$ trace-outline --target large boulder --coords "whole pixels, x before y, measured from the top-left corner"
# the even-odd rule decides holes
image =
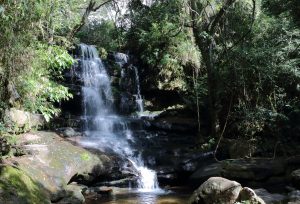
[[[194,192],[189,202],[191,204],[221,204],[219,203],[226,204],[234,204],[238,198],[240,192],[242,188],[241,184],[238,183],[221,177],[211,177],[205,182],[196,190]]]
[[[20,136],[20,142],[28,152],[32,154],[19,157],[12,158],[7,161],[7,163],[13,164],[23,171],[36,182],[41,183],[42,187],[48,190],[52,201],[57,201],[66,196],[66,186],[74,177],[82,175],[88,175],[91,177],[96,178],[100,176],[109,175],[112,168],[111,164],[112,162],[111,158],[103,154],[96,155],[80,147],[74,145],[64,140],[56,134],[51,132],[30,132],[32,133],[27,133]]]
[[[13,123],[13,125],[19,128],[26,128],[30,129],[32,128],[41,126],[45,124],[45,118],[40,114],[35,114],[20,110],[13,108],[10,109],[5,111],[5,118],[6,122],[11,123]]]
[[[238,197],[239,202],[247,201],[250,204],[266,204],[264,200],[258,196],[257,195],[254,190],[250,189],[252,188],[245,187],[240,191],[239,195],[239,199]]]
[[[0,203],[7,204],[52,204],[49,197],[49,193],[43,186],[40,182],[35,181],[29,177],[26,173],[19,169],[11,166],[4,165],[0,167]]]

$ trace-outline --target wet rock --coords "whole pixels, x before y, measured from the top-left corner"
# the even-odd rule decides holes
[[[111,79],[111,85],[114,86],[118,86],[120,82],[120,78],[112,76]]]
[[[94,184],[98,186],[102,185],[118,187],[126,187],[124,188],[131,187],[136,187],[138,182],[138,178],[136,177],[129,177],[131,178],[126,178],[118,180],[102,182],[96,184]]]
[[[277,204],[286,203],[287,199],[287,197],[283,195],[279,194],[273,194],[269,193],[266,189],[260,188],[262,189],[256,189],[254,190],[257,196],[258,196],[266,202],[264,203],[271,204]]]
[[[156,168],[156,171],[159,182],[164,184],[166,183],[168,184],[173,183],[171,184],[178,182],[178,176],[177,174],[179,173],[177,169],[174,168],[174,166],[163,166]]]
[[[175,185],[179,183],[181,178],[179,175],[180,173],[180,176],[183,176],[182,173],[177,170],[173,167],[169,166],[164,166],[166,167],[161,167],[157,169],[156,168],[157,176],[158,180],[160,184],[166,184],[171,185],[169,184]]]
[[[49,192],[41,184],[41,183],[32,179],[23,171],[19,169],[12,166],[4,165],[0,167],[0,203],[7,204],[51,204]]]
[[[242,188],[241,184],[238,183],[221,177],[211,177],[205,182],[196,190],[194,192],[191,198],[190,197],[189,203],[194,204],[221,204],[219,203],[228,204],[234,204],[238,198],[240,192]]]
[[[105,186],[101,186],[99,187],[94,187],[82,189],[84,190],[82,192],[84,196],[87,200],[97,200],[101,198],[106,198],[111,196],[113,192],[113,188]]]
[[[290,178],[290,180],[293,185],[294,186],[299,189],[300,189],[300,169],[296,170],[295,170],[291,173]]]
[[[71,127],[68,127],[64,128],[60,128],[59,131],[60,135],[64,137],[74,137],[81,136],[81,133],[76,131]]]
[[[89,195],[95,193],[106,196],[110,196],[113,192],[113,188],[105,186],[102,186],[98,187],[93,187],[84,189],[83,192],[84,195]]]
[[[157,175],[158,179],[161,182],[159,183],[173,184],[177,183],[179,179],[177,174],[175,173],[168,173],[166,174],[161,174]]]

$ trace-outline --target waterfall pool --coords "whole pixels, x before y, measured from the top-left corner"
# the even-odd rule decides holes
[[[84,204],[187,204],[188,200],[192,193],[190,190],[184,189],[178,189],[170,191],[170,190],[163,191],[143,192],[140,191],[136,189],[122,188],[113,188],[113,193],[109,196],[104,196],[97,199],[98,200],[86,198],[86,203]]]

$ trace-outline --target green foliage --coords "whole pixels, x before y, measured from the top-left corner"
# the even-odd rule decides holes
[[[132,25],[127,35],[128,47],[131,51],[139,56],[142,64],[144,64],[148,69],[143,71],[151,78],[152,77],[157,80],[148,82],[160,89],[184,91],[188,88],[185,79],[185,68],[189,64],[195,67],[199,67],[199,53],[197,50],[187,29],[183,27],[184,22],[182,19],[182,1],[175,1],[169,2],[157,1],[149,8],[144,8],[142,9],[133,7],[133,9],[137,9],[131,17]]]
[[[10,106],[15,106],[18,108],[33,112],[38,112],[43,114],[47,121],[53,116],[58,114],[60,110],[55,107],[55,103],[65,100],[71,97],[66,87],[59,84],[64,69],[71,66],[74,62],[73,58],[67,52],[68,46],[71,44],[66,37],[68,33],[81,19],[81,14],[78,10],[79,6],[84,6],[87,2],[77,0],[65,1],[67,0],[51,1],[53,0],[37,1],[30,0],[18,1],[6,0],[1,2],[0,13],[0,31],[1,35],[0,42],[0,91],[1,107],[2,111]],[[16,99],[11,97],[12,94],[8,87],[13,87],[19,96]]]
[[[76,35],[81,41],[87,44],[91,44],[95,45],[100,48],[101,47],[109,51],[116,51],[121,49],[124,44],[124,38],[122,30],[116,26],[114,22],[110,20],[103,20],[98,22],[94,22],[89,25],[84,26],[82,30]]]
[[[91,160],[91,157],[88,153],[84,152],[86,153],[82,153],[80,156],[83,161],[87,161]]]
[[[7,165],[3,165],[0,170],[1,172],[0,178],[1,182],[0,183],[0,188],[5,192],[1,195],[3,203],[9,203],[13,200],[17,203],[31,203],[48,204],[51,202],[46,198],[48,197],[47,192],[40,184],[34,181],[24,172],[17,168],[12,167]]]
[[[293,104],[293,100],[297,100],[297,86],[300,82],[299,73],[299,52],[298,48],[300,44],[300,30],[294,27],[288,19],[284,18],[275,18],[271,16],[267,16],[262,13],[258,18],[253,26],[252,32],[246,41],[235,47],[228,57],[232,59],[236,58],[239,60],[230,61],[226,61],[226,65],[221,64],[225,69],[222,70],[223,78],[231,80],[226,82],[229,90],[239,94],[235,95],[237,101],[239,101],[239,106],[243,105],[250,108],[260,106],[276,112],[286,104]],[[230,92],[226,90],[226,93]]]
[[[39,63],[43,63],[47,66],[50,73],[51,77],[57,78],[61,78],[62,72],[63,74],[64,69],[71,67],[75,62],[75,61],[68,53],[63,47],[55,46],[38,45],[37,54],[39,59]]]
[[[299,71],[300,55],[299,0],[258,0],[255,4],[250,0],[237,0],[218,20],[217,15],[229,1],[205,0],[197,1],[175,0],[169,1],[155,0],[151,6],[144,5],[139,1],[129,1],[129,11],[123,16],[119,17],[125,25],[104,17],[85,26],[77,35],[83,42],[96,45],[100,50],[100,55],[105,58],[108,51],[117,51],[128,50],[137,57],[141,68],[141,77],[144,87],[158,89],[178,91],[192,108],[199,110],[199,106],[204,106],[208,103],[212,106],[202,112],[216,113],[215,126],[222,130],[224,125],[228,123],[225,135],[250,139],[260,136],[268,129],[271,136],[277,136],[280,121],[284,121],[283,106],[297,107],[299,103],[300,69]],[[0,111],[13,106],[33,112],[43,113],[47,120],[60,112],[54,105],[71,97],[66,87],[59,84],[63,71],[74,63],[67,50],[72,43],[66,37],[72,28],[81,21],[82,12],[78,12],[78,8],[86,8],[88,1],[70,0],[45,0],[41,1],[27,0],[16,1],[3,0],[0,7]],[[8,86],[16,88],[21,98],[11,101]],[[217,27],[214,31],[208,30],[213,25]],[[195,4],[193,9],[187,4],[191,2]],[[208,141],[208,147],[212,146],[214,141]],[[211,113],[210,122],[214,120]],[[210,24],[217,21],[217,24]]]
[[[205,151],[209,151],[213,150],[214,146],[215,148],[216,142],[214,138],[208,138],[208,140],[202,144],[201,143],[200,150]]]
[[[58,103],[62,100],[66,100],[72,97],[67,88],[54,81],[62,77],[62,73],[65,68],[70,67],[74,63],[73,59],[65,50],[60,47],[56,46],[49,46],[39,45],[36,50],[30,71],[24,74],[18,79],[19,81],[17,89],[21,96],[22,103],[25,110],[36,113],[37,112],[42,113],[47,121],[52,117],[59,113],[59,109],[54,107],[54,103]]]

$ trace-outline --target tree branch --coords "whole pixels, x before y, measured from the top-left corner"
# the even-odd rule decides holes
[[[236,46],[240,43],[251,33],[255,20],[256,3],[256,0],[252,0],[253,5],[252,12],[252,20],[251,25],[248,31],[244,34],[236,41],[235,41],[231,47],[225,49],[223,53],[221,54],[219,58],[221,58],[226,54],[229,52]],[[226,63],[230,60],[228,60],[223,64],[228,64]]]
[[[103,6],[112,1],[115,1],[113,0],[108,0],[104,2],[94,8],[93,9],[92,11],[94,12],[101,8]]]
[[[90,0],[90,1],[81,19],[80,23],[75,26],[74,27],[69,33],[68,36],[69,39],[72,39],[77,32],[84,26],[91,12],[95,12],[103,6],[112,1],[115,1],[113,0],[108,0],[104,2],[97,6],[96,7],[96,2],[94,0]]]
[[[208,31],[210,34],[214,34],[217,28],[217,26],[220,22],[223,17],[227,11],[228,9],[236,0],[228,0],[220,10],[217,14],[215,18],[213,20],[208,26]]]

